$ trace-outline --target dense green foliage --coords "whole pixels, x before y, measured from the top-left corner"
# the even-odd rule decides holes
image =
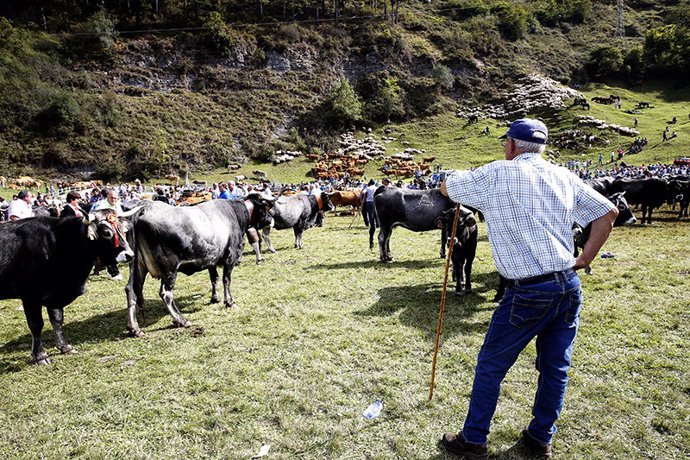
[[[689,2],[632,1],[625,10],[625,26],[630,35],[623,39],[612,37],[616,3],[606,0],[547,0],[511,2],[500,0],[453,0],[446,2],[306,2],[299,0],[245,2],[237,0],[42,1],[0,2],[0,167],[8,174],[50,174],[57,168],[60,174],[104,174],[111,177],[155,176],[188,168],[203,169],[251,159],[271,159],[276,148],[301,148],[314,151],[329,151],[340,131],[358,123],[375,128],[389,122],[406,122],[451,111],[458,105],[479,105],[493,100],[518,77],[534,71],[567,83],[620,80],[637,85],[658,77],[671,78],[670,84],[682,85],[690,63]]]

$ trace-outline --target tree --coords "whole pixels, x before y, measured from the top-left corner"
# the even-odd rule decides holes
[[[354,89],[347,79],[343,79],[336,87],[331,90],[327,97],[326,107],[331,126],[336,128],[349,126],[362,119],[362,105]]]
[[[601,46],[592,51],[586,66],[587,71],[591,78],[598,79],[613,76],[619,73],[623,64],[623,56],[618,48],[611,46]]]

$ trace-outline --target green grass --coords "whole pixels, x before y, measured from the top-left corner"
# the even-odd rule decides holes
[[[5,390],[0,409],[0,457],[21,459],[106,458],[251,458],[264,442],[271,445],[270,459],[446,459],[435,445],[443,431],[459,429],[466,412],[476,358],[495,304],[491,302],[497,282],[483,223],[474,274],[474,293],[460,299],[448,296],[434,401],[426,402],[444,266],[438,255],[438,233],[417,234],[397,228],[390,246],[397,261],[386,265],[377,262],[377,253],[369,253],[366,231],[359,221],[350,229],[350,217],[328,217],[324,227],[306,231],[303,251],[294,250],[292,232],[275,232],[276,254],[267,254],[264,266],[255,266],[250,252],[234,273],[233,292],[239,307],[231,311],[210,304],[208,275],[180,276],[176,293],[181,310],[195,325],[188,329],[174,329],[157,293],[157,283],[150,278],[145,287],[147,306],[142,339],[125,338],[126,313],[123,285],[102,277],[91,277],[86,294],[66,309],[66,335],[81,353],[73,356],[52,355],[53,365],[41,368],[28,364],[30,337],[17,300],[0,301],[0,387]],[[667,211],[660,211],[657,225],[617,228],[603,250],[614,252],[615,259],[596,259],[593,276],[583,276],[585,301],[567,397],[555,442],[557,456],[570,459],[686,458],[690,453],[688,355],[689,336],[690,240],[687,221],[679,222]],[[524,458],[516,443],[521,429],[529,422],[537,375],[533,365],[534,346],[530,344],[505,379],[490,439],[490,453],[497,458]],[[360,416],[368,404],[383,396],[384,413],[372,422]],[[49,323],[44,332],[46,345],[55,352]]]

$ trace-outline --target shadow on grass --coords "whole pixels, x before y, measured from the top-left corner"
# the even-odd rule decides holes
[[[489,459],[504,460],[524,460],[537,458],[528,453],[520,440],[518,442],[506,450],[504,451],[495,453],[488,456]],[[455,455],[447,452],[440,442],[438,444],[439,453],[431,456],[426,460],[445,460],[455,459],[459,458]]]
[[[399,312],[400,322],[406,326],[419,328],[427,332],[431,335],[435,335],[440,309],[441,287],[439,283],[425,283],[416,285],[386,287],[379,289],[379,301],[356,314],[364,316],[390,316]],[[488,320],[480,322],[470,320],[476,312],[487,310],[492,310],[496,306],[492,303],[487,307],[479,307],[493,298],[498,281],[496,273],[479,274],[473,277],[474,288],[472,292],[466,293],[461,297],[454,297],[454,288],[449,279],[444,314],[443,332],[446,337],[462,333],[484,333],[488,326]]]
[[[95,342],[116,341],[126,336],[127,309],[120,309],[97,315],[78,321],[69,321],[69,305],[65,312],[64,330],[67,341],[78,349],[80,344],[88,342]],[[0,345],[0,372],[13,372],[23,369],[14,360],[1,356],[19,351],[25,352],[27,356],[26,364],[28,364],[31,351],[32,336],[26,327],[27,333],[15,339]],[[144,329],[156,323],[164,317],[169,315],[163,301],[158,299],[147,299],[144,315],[139,310],[138,318],[140,327]],[[200,310],[198,294],[175,297],[176,304],[185,316]],[[54,335],[50,324],[47,320],[42,333],[42,339],[47,352],[52,355],[56,354]],[[173,329],[172,320],[169,325],[158,329]],[[47,314],[44,310],[43,315],[47,319]]]
[[[363,261],[359,260],[355,260],[348,262],[343,262],[328,264],[315,264],[305,268],[305,270],[340,269],[355,269],[381,267],[381,269],[393,269],[397,268],[416,269],[435,267],[439,265],[439,259],[393,261],[389,263],[383,263],[379,261],[377,252],[375,259]]]

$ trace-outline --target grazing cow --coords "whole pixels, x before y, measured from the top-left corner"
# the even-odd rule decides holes
[[[273,200],[273,206],[270,213],[274,221],[273,227],[278,230],[292,228],[295,236],[295,248],[302,249],[302,235],[305,230],[318,224],[319,217],[323,217],[324,212],[331,211],[335,209],[328,194],[322,193],[319,195],[296,194],[285,197],[286,190],[283,190],[280,195]],[[270,239],[270,227],[266,225],[263,229],[263,236],[269,251],[273,253],[276,252]]]
[[[453,264],[452,279],[456,281],[455,296],[461,296],[463,293],[463,282],[465,286],[465,292],[471,292],[471,273],[473,261],[476,255],[477,243],[477,223],[472,212],[467,208],[461,206],[458,218],[455,240],[450,244],[451,258]],[[440,228],[445,228],[445,232],[450,238],[455,214],[455,209],[446,211],[438,223]]]
[[[413,190],[382,186],[375,191],[375,206],[380,225],[378,239],[381,262],[391,262],[393,259],[390,252],[390,240],[393,228],[397,226],[401,226],[415,232],[420,232],[438,229],[438,220],[442,217],[444,212],[454,208],[455,204],[437,189],[427,190]],[[445,229],[442,229],[440,254],[443,259],[445,257],[446,235]],[[373,250],[373,238],[375,231],[375,227],[371,226],[369,232],[370,250]]]
[[[183,317],[174,302],[174,290],[178,272],[188,275],[208,269],[212,284],[211,304],[219,302],[217,266],[223,266],[224,305],[230,309],[234,303],[230,290],[231,275],[234,268],[241,260],[245,234],[251,226],[258,228],[270,224],[267,211],[268,203],[254,195],[249,195],[245,201],[214,200],[187,207],[172,207],[160,202],[146,202],[143,212],[134,221],[134,242],[135,254],[128,283],[125,289],[128,305],[128,330],[131,336],[142,336],[136,316],[136,309],[144,306],[143,288],[147,273],[161,280],[160,295],[173,319],[173,325],[187,328],[191,323]]]
[[[95,213],[91,222],[76,218],[59,219],[50,217],[29,218],[0,225],[0,299],[21,298],[28,325],[32,335],[32,357],[35,364],[49,364],[50,360],[41,342],[41,334],[44,323],[40,306],[45,306],[55,334],[57,346],[63,354],[75,353],[74,349],[65,339],[62,327],[64,314],[63,309],[83,293],[86,281],[97,257],[106,263],[113,264],[132,260],[134,255],[124,235],[132,226],[127,219],[119,218],[111,210],[103,210]]]
[[[629,204],[640,204],[642,211],[641,223],[652,223],[652,213],[653,209],[667,203],[682,199],[681,187],[678,182],[657,178],[646,178],[642,179],[615,179],[608,190],[609,194],[620,192],[626,192],[625,197]]]
[[[479,117],[477,114],[473,114],[468,116],[468,124],[477,123],[478,123]]]

